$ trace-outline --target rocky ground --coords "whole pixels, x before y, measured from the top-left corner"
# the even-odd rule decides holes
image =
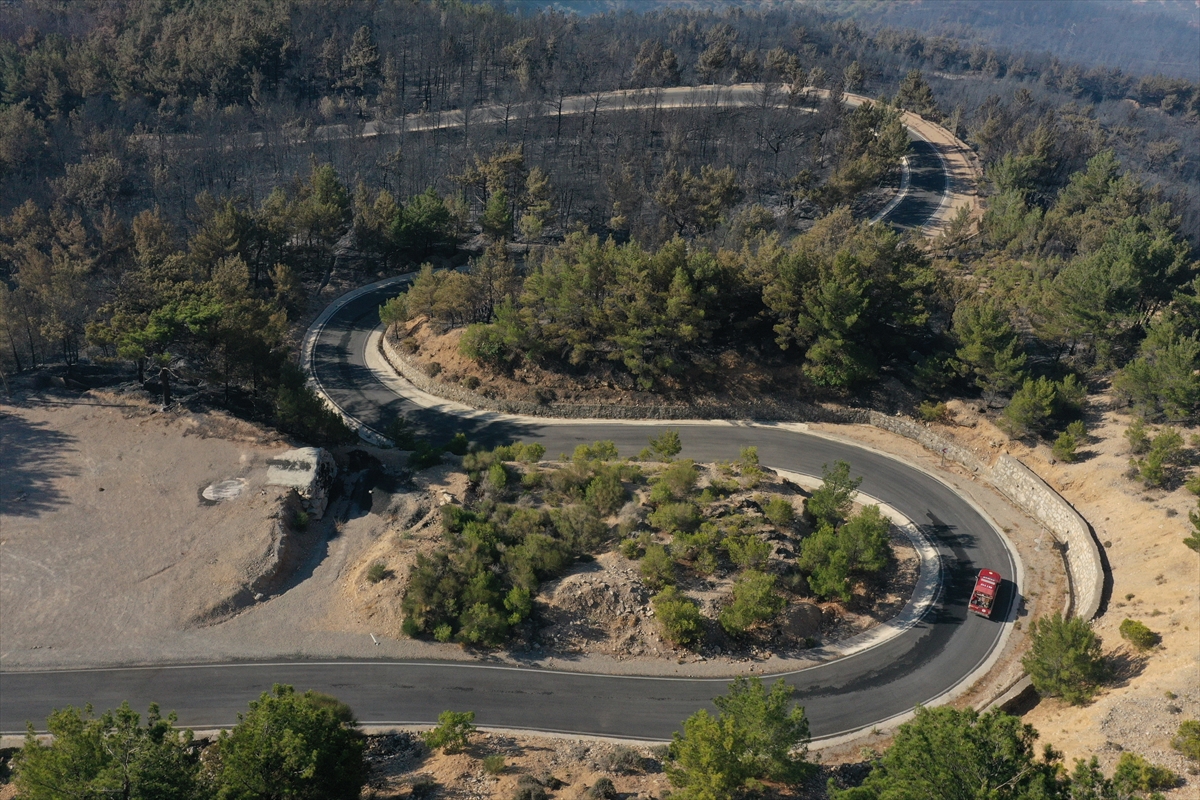
[[[775,622],[741,641],[727,637],[714,620],[729,599],[735,573],[728,569],[706,576],[680,572],[679,589],[698,603],[708,622],[704,645],[695,652],[674,646],[661,635],[650,601],[654,592],[645,585],[636,562],[614,549],[581,560],[562,577],[543,583],[535,599],[534,627],[512,641],[511,655],[520,659],[601,656],[621,662],[631,660],[719,658],[724,662],[767,657],[803,659],[808,648],[834,643],[864,631],[898,613],[908,601],[919,574],[919,559],[906,535],[893,528],[891,539],[895,557],[884,580],[870,586],[861,586],[850,604],[793,599]],[[364,552],[352,568],[345,591],[377,629],[392,637],[399,631],[398,605],[418,553],[429,554],[443,544],[440,507],[449,502],[472,503],[476,492],[452,466],[446,465],[416,475],[419,492],[404,497],[385,515],[389,526],[374,546]],[[718,504],[728,508],[756,507],[755,497],[777,495],[791,498],[798,513],[804,501],[801,489],[766,470],[762,483],[751,490],[736,493]],[[780,566],[795,558],[793,539],[775,533],[772,563]],[[368,570],[377,563],[386,572],[383,580],[372,580]],[[711,467],[705,467],[699,489],[715,474]]]

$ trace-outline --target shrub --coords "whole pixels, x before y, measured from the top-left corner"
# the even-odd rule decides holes
[[[379,583],[391,574],[384,562],[380,561],[374,561],[368,569],[366,578],[371,584]]]
[[[1054,443],[1052,450],[1054,457],[1059,460],[1068,463],[1073,463],[1076,459],[1076,439],[1068,432],[1064,432],[1059,435]]]
[[[775,590],[776,576],[753,570],[746,570],[737,577],[732,592],[732,602],[719,614],[719,622],[726,633],[735,636],[743,634],[754,624],[770,620],[782,609],[786,602]]]
[[[695,530],[701,521],[699,510],[695,504],[690,502],[683,502],[679,503],[664,503],[648,516],[649,524],[656,529],[665,533],[673,533],[679,531],[689,532]]]
[[[425,367],[425,372],[429,377],[433,378],[439,375],[443,369],[441,364],[437,362],[432,362]]]
[[[666,429],[659,436],[650,438],[650,446],[655,456],[662,461],[670,461],[683,450],[679,432],[672,429]]]
[[[311,515],[307,512],[303,510],[297,510],[293,516],[293,524],[296,529],[300,531],[306,531],[311,521]]]
[[[1137,417],[1126,430],[1124,434],[1130,445],[1130,451],[1135,455],[1140,455],[1146,453],[1150,447],[1150,438],[1144,420]]]
[[[445,446],[445,450],[455,455],[460,456],[466,455],[469,449],[469,443],[465,433],[459,432],[454,435]]]
[[[824,523],[835,526],[845,519],[852,507],[853,497],[862,481],[862,477],[850,479],[850,465],[844,461],[837,461],[831,470],[826,464],[822,466],[823,478],[822,485],[812,493],[805,505],[806,513],[819,524]]]
[[[781,527],[789,525],[794,521],[794,508],[791,502],[785,498],[777,495],[772,497],[763,507],[763,511],[768,520],[774,524]]]
[[[622,555],[626,558],[632,560],[638,559],[642,555],[641,545],[638,539],[633,537],[623,539],[620,543],[619,548]]]
[[[462,385],[468,390],[473,391],[481,385],[481,381],[477,376],[469,375],[462,380]]]
[[[877,506],[867,506],[838,530],[825,523],[814,533],[803,540],[797,565],[809,574],[808,581],[812,592],[823,599],[838,598],[847,603],[851,596],[851,577],[857,575],[868,577],[877,574],[886,567],[891,551],[888,535],[890,523],[882,514]]]
[[[1146,486],[1162,486],[1168,478],[1168,469],[1181,461],[1184,442],[1182,435],[1174,428],[1166,428],[1157,433],[1151,441],[1146,457],[1135,461],[1141,479]]]
[[[468,745],[470,736],[477,730],[473,724],[476,712],[455,712],[447,710],[439,714],[437,726],[421,735],[423,742],[431,749],[442,749],[444,753],[452,753],[460,751]]]
[[[1066,432],[1074,438],[1077,444],[1081,444],[1086,443],[1089,439],[1089,435],[1087,431],[1086,426],[1083,420],[1076,420],[1067,425]]]
[[[738,462],[737,462],[739,469],[745,469],[749,467],[755,467],[760,465],[757,447],[753,446],[747,446],[740,449]]]
[[[621,508],[626,498],[626,490],[620,479],[618,471],[612,467],[607,467],[599,470],[588,484],[585,493],[585,498],[600,515],[605,516],[611,515]]]
[[[660,544],[655,543],[647,545],[639,566],[640,572],[646,585],[652,589],[657,590],[675,582],[675,565],[673,560],[665,547]]]
[[[680,531],[675,534],[670,547],[671,553],[674,557],[691,564],[696,571],[702,574],[710,574],[717,569],[717,548],[722,542],[721,530],[713,522],[705,522],[700,525],[699,529],[693,532]]]
[[[572,460],[579,463],[591,461],[615,461],[619,459],[619,452],[613,440],[599,440],[591,443],[578,445],[573,452]]]
[[[1029,674],[1035,690],[1042,696],[1058,696],[1074,706],[1089,701],[1107,675],[1106,666],[1101,654],[1101,641],[1088,623],[1077,617],[1065,619],[1059,614],[1033,621],[1030,627],[1030,651],[1022,660],[1022,665]]]
[[[593,786],[589,787],[585,794],[587,800],[612,800],[619,796],[611,779],[605,776],[601,776]]]
[[[1183,539],[1183,543],[1192,550],[1200,552],[1200,501],[1197,502],[1197,509],[1188,512],[1189,523],[1192,525],[1193,530],[1189,535]]]
[[[535,777],[528,775],[522,775],[518,778],[516,790],[513,796],[513,800],[549,800],[549,795],[541,783]]]
[[[487,756],[483,760],[483,767],[486,772],[491,775],[497,775],[502,774],[505,770],[507,765],[504,756],[500,754],[492,754]]]
[[[724,546],[734,564],[743,569],[761,569],[766,563],[771,553],[771,545],[754,534],[727,537],[724,541]]]
[[[1135,792],[1147,792],[1174,787],[1178,783],[1179,777],[1169,769],[1151,763],[1141,756],[1131,752],[1124,752],[1118,760],[1113,777],[1113,783],[1118,793],[1127,796]]]
[[[1036,379],[1026,378],[1023,384],[1014,394],[1003,412],[1003,417],[1000,421],[1006,432],[1014,436],[1024,436],[1042,429],[1053,413],[1055,397],[1055,384],[1043,376]]]
[[[1176,735],[1171,742],[1171,747],[1190,759],[1200,761],[1200,720],[1186,720],[1181,722]]]
[[[408,457],[407,464],[409,468],[415,471],[423,470],[441,463],[442,449],[433,447],[425,441],[418,441],[414,449]]]
[[[503,491],[508,484],[509,477],[508,472],[502,463],[497,462],[491,465],[488,469],[486,476],[486,485],[491,491],[499,493]]]
[[[691,460],[680,460],[672,463],[661,472],[654,481],[654,485],[650,495],[650,502],[655,503],[661,503],[673,500],[682,500],[688,497],[695,488],[699,475],[698,471]]]
[[[1146,626],[1141,622],[1126,618],[1120,625],[1119,630],[1121,637],[1140,650],[1147,650],[1155,646],[1161,641],[1161,637]]]
[[[923,421],[929,422],[950,423],[953,419],[953,415],[946,403],[942,402],[934,404],[927,401],[923,401],[918,408],[918,414]]]
[[[631,774],[642,770],[642,757],[638,751],[632,747],[624,745],[616,745],[612,750],[601,758],[601,766],[603,770],[619,774]]]
[[[682,594],[673,586],[668,586],[652,598],[653,608],[664,637],[674,644],[681,646],[692,646],[703,637],[703,621],[696,603]]]
[[[581,504],[575,504],[556,510],[551,514],[551,521],[565,543],[576,552],[589,552],[594,550],[609,538],[610,530],[591,507]]]

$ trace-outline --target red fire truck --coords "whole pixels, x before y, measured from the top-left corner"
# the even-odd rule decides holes
[[[998,573],[988,569],[983,569],[979,572],[969,604],[969,610],[988,618],[991,617],[994,605],[1002,578]]]

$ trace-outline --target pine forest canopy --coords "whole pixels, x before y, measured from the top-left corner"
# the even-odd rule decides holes
[[[775,354],[801,363],[813,391],[845,398],[892,375],[930,396],[979,391],[995,406],[1016,395],[1013,431],[1045,435],[1070,419],[1080,379],[1111,374],[1118,394],[1149,420],[1191,420],[1198,409],[1195,243],[1200,226],[1192,188],[1200,174],[1198,85],[1173,77],[1131,74],[835,19],[810,3],[698,10],[663,8],[644,14],[509,14],[499,7],[450,1],[327,4],[302,0],[219,0],[185,3],[37,1],[0,8],[0,358],[6,371],[100,357],[148,368],[170,363],[220,389],[224,402],[296,427],[317,408],[286,361],[288,332],[349,249],[375,272],[462,261],[457,246],[474,237],[527,244],[530,256],[514,262],[501,244],[475,256],[469,275],[431,279],[408,310],[466,326],[474,356],[500,370],[526,359],[567,368],[612,364],[644,388],[705,363],[717,346]],[[897,118],[902,107],[948,126],[976,150],[985,169],[985,214],[978,237],[962,219],[933,250],[900,235],[856,223],[897,173],[908,143]],[[741,109],[695,107],[564,116],[553,112],[562,98],[601,90],[762,81],[762,105]],[[484,106],[510,111],[453,128],[359,139],[366,122]],[[881,98],[851,111],[837,100],[839,88]],[[327,419],[308,434],[334,440],[345,433]],[[831,101],[804,94],[804,85],[833,89]],[[551,113],[533,118],[521,110],[535,100]],[[890,336],[869,335],[882,322]]]

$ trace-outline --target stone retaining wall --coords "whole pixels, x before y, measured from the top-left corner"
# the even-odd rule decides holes
[[[738,405],[620,406],[592,404],[545,403],[499,400],[430,377],[399,351],[389,331],[382,338],[382,353],[399,374],[423,392],[478,408],[532,416],[567,418],[647,419],[785,419],[792,421],[868,424],[914,440],[932,452],[961,465],[980,476],[1044,526],[1065,549],[1072,599],[1071,613],[1090,621],[1100,607],[1104,580],[1103,568],[1097,543],[1088,524],[1071,505],[1021,462],[1003,453],[990,466],[969,449],[944,438],[925,425],[908,418],[852,409],[834,409],[803,403],[774,406]]]
[[[1064,499],[1023,463],[1007,454],[1001,454],[992,466],[988,478],[989,482],[1042,524],[1065,547],[1071,590],[1072,606],[1071,613],[1086,620],[1092,619],[1098,612],[1103,595],[1104,575],[1098,542],[1085,519]]]
[[[960,464],[977,474],[1044,526],[1065,549],[1071,592],[1071,613],[1090,621],[1098,612],[1102,597],[1104,574],[1098,544],[1087,522],[1067,501],[1020,461],[1006,454],[1001,454],[990,466],[980,460],[973,452],[938,435],[920,423],[901,417],[892,417],[873,411],[868,414],[870,424],[916,441],[928,450]]]

